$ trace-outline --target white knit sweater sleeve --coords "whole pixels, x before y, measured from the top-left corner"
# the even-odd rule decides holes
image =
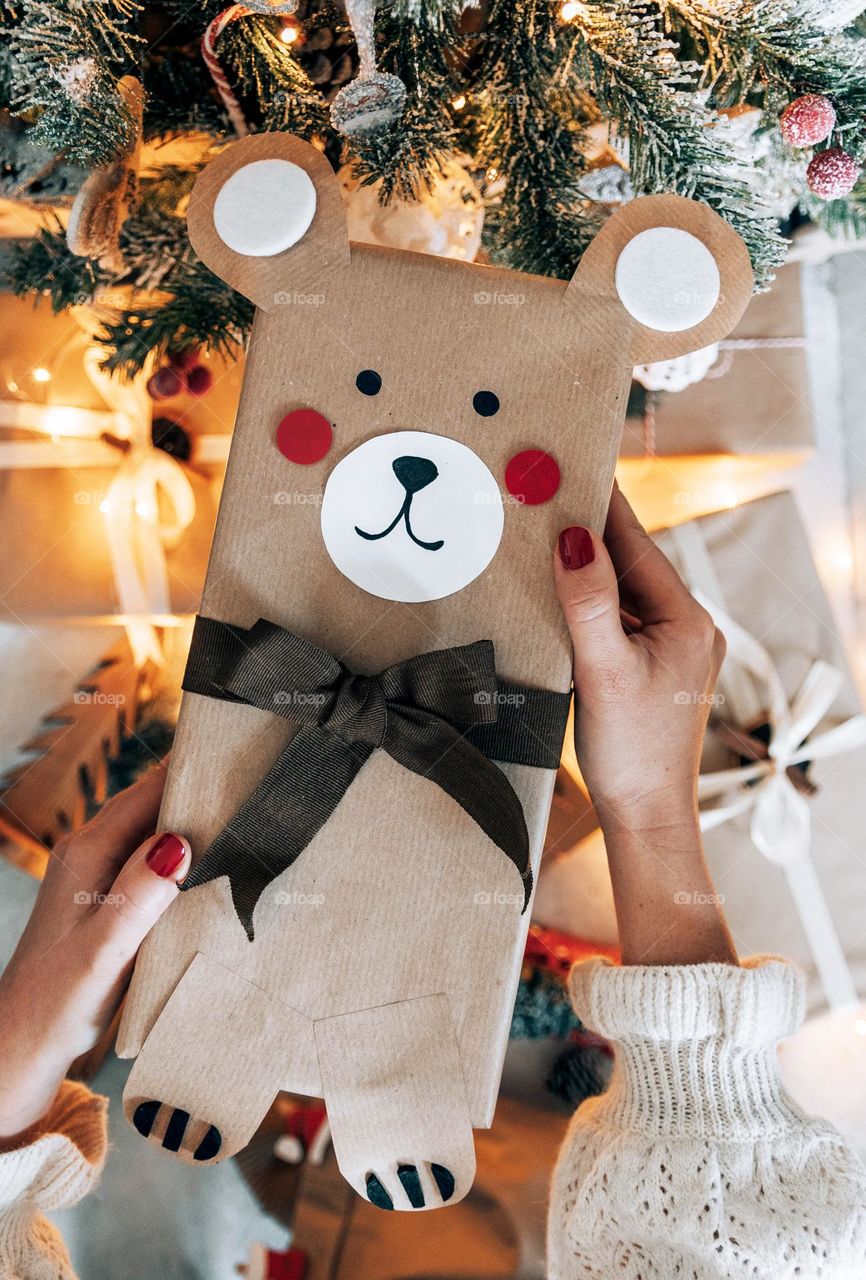
[[[68,1081],[63,1084],[47,1116],[27,1135],[26,1142],[11,1149],[0,1148],[0,1280],[74,1280],[74,1274],[62,1238],[43,1214],[75,1204],[90,1191],[99,1178],[106,1152],[106,1099],[91,1093],[85,1086]]]
[[[548,1230],[548,1280],[831,1280],[862,1280],[866,1275],[866,1170],[830,1124],[808,1118],[784,1093],[778,1076],[776,1044],[799,1026],[803,1015],[802,978],[794,967],[781,960],[760,957],[739,967],[716,964],[676,967],[613,967],[600,960],[576,966],[570,978],[573,1005],[584,1023],[614,1042],[614,1072],[607,1092],[582,1104],[573,1119],[554,1174]]]

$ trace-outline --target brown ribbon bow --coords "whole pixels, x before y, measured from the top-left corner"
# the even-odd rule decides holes
[[[183,686],[186,690],[255,706],[290,719],[301,727],[252,794],[211,844],[182,886],[186,890],[227,874],[237,915],[252,941],[254,907],[267,885],[296,860],[334,811],[366,760],[379,747],[408,770],[428,778],[457,801],[516,866],[524,884],[524,911],[532,889],[527,827],[519,799],[504,774],[488,757],[556,768],[571,696],[499,683],[491,641],[420,654],[372,676],[358,675],[317,646],[267,620],[259,620],[249,631],[199,616]]]

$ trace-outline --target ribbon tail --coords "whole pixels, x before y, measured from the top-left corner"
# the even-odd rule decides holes
[[[182,885],[183,891],[228,875],[235,910],[250,942],[254,939],[253,912],[263,892],[274,879],[293,864],[330,817],[373,750],[365,744],[350,743],[314,725],[300,730],[285,748],[257,788],[218,835]]]
[[[532,892],[533,880],[529,857],[529,841],[524,812],[519,798],[503,772],[447,722],[402,706],[399,715],[391,714],[383,747],[397,762],[420,776],[427,777],[455,800],[516,867],[524,884],[524,902],[522,911],[526,911]]]

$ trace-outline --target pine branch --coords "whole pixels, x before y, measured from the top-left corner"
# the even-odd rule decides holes
[[[202,61],[188,57],[188,52],[170,49],[165,51],[155,51],[145,64],[143,81],[146,94],[144,133],[146,139],[157,139],[187,132],[201,131],[217,136],[224,134],[227,126],[227,117],[214,92],[213,82]]]
[[[108,274],[94,261],[74,256],[68,249],[65,230],[58,220],[53,219],[30,240],[6,241],[0,251],[0,289],[18,296],[42,294],[48,297],[55,313],[91,301],[100,288],[108,283]]]
[[[288,46],[280,40],[272,19],[252,14],[228,25],[223,33],[220,46],[223,62],[230,79],[242,97],[250,100],[256,113],[260,111],[262,129],[290,131],[308,139],[325,129],[327,120],[327,104]]]
[[[455,149],[457,136],[451,104],[460,86],[456,65],[460,50],[455,9],[432,0],[403,0],[380,11],[376,32],[380,69],[401,78],[407,90],[407,102],[402,119],[394,128],[351,143],[356,157],[354,171],[366,185],[382,178],[381,199],[414,200],[429,187],[443,160]]]
[[[577,84],[555,84],[568,37],[551,0],[495,0],[482,41],[483,55],[478,77],[483,122],[480,149],[484,161],[504,182],[503,195],[488,211],[484,238],[493,259],[518,270],[569,278],[601,221],[576,188],[585,170],[580,122],[588,117],[585,96]]]
[[[163,357],[170,350],[207,345],[211,350],[230,357],[237,355],[251,328],[254,309],[252,304],[216,277],[201,263],[195,260],[172,278],[172,295],[164,305],[135,308],[122,312],[117,320],[109,320],[96,340],[106,348],[105,368],[123,378],[133,377],[143,366],[150,353]]]
[[[705,64],[704,82],[711,87],[711,106],[728,106],[748,100],[758,100],[773,125],[786,103],[806,92],[829,96],[837,111],[836,141],[861,159],[866,151],[866,38],[842,34],[830,35],[816,25],[808,7],[796,0],[728,0],[727,7],[701,0],[662,0],[670,29],[679,36],[687,33],[694,42],[695,56]]]
[[[9,43],[12,68],[10,95],[14,113],[37,113],[31,141],[66,153],[68,160],[90,165],[104,164],[134,140],[134,118],[117,90],[118,77],[133,67],[144,43],[133,31],[141,6],[133,0],[34,0],[18,0],[18,20],[11,30]]]
[[[785,256],[785,244],[766,206],[750,185],[750,169],[730,152],[714,130],[715,117],[696,94],[701,69],[694,63],[677,61],[676,48],[663,32],[660,15],[650,0],[593,0],[582,5],[576,18],[574,40],[563,75],[588,86],[606,118],[617,122],[618,135],[627,140],[630,173],[636,193],[672,192],[707,202],[742,236],[749,251],[758,288],[766,285]]]

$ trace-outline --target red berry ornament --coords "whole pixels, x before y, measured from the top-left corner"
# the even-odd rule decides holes
[[[182,393],[185,386],[183,375],[169,365],[165,365],[156,370],[147,381],[147,390],[152,399],[156,401],[172,398]]]
[[[170,364],[175,368],[181,370],[187,370],[198,364],[199,358],[199,347],[192,346],[169,353],[168,359]]]
[[[836,113],[832,104],[826,97],[816,94],[806,94],[789,103],[780,117],[780,129],[784,140],[792,146],[800,148],[812,146],[828,138],[836,122]]]
[[[211,388],[213,384],[213,376],[211,370],[200,363],[186,372],[186,386],[189,393],[195,396],[205,395]]]
[[[807,185],[813,194],[824,200],[831,200],[845,196],[852,190],[859,176],[860,168],[856,160],[841,148],[835,147],[816,154],[809,163],[806,173]]]

